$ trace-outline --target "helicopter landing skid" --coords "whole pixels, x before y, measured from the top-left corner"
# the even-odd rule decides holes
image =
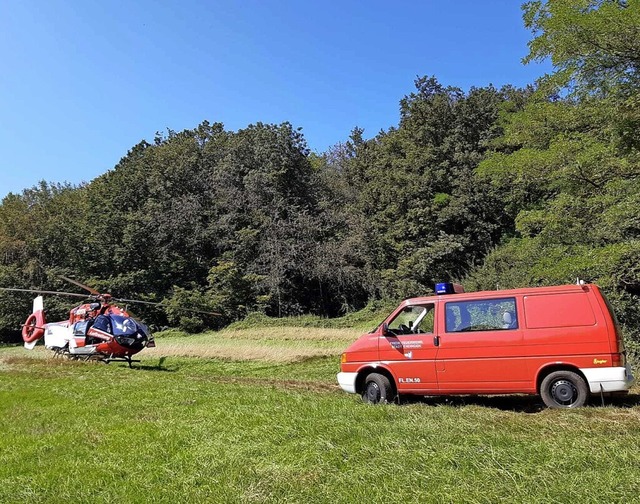
[[[134,362],[138,362],[136,363],[142,362],[138,359],[133,359],[129,356],[125,357],[103,357],[99,360],[106,363],[107,364],[111,362],[126,362],[129,364],[129,368],[132,368],[132,363]]]
[[[49,348],[54,352],[53,358],[72,358],[71,354],[69,353],[68,346],[64,346],[66,347],[53,347]]]
[[[68,346],[63,347],[52,347],[51,349],[54,353],[53,358],[66,358],[70,360],[83,361],[83,362],[96,361],[107,364],[111,362],[124,362],[128,363],[130,368],[132,368],[132,363],[136,362],[137,363],[142,362],[138,359],[132,359],[131,356],[119,357],[107,356],[100,354],[92,353],[94,354],[73,354],[69,352]]]

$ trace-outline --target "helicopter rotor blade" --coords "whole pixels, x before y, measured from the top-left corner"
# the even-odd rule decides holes
[[[121,298],[113,298],[113,300],[117,302],[130,303],[134,303],[143,304],[161,307],[166,308],[173,308],[178,310],[191,312],[211,315],[218,316],[222,316],[222,314],[217,312],[212,312],[194,309],[184,308],[179,308],[171,307],[165,303],[151,302],[147,301],[127,299]]]
[[[96,299],[104,301],[106,297],[96,291],[96,294],[84,294],[65,292],[33,289],[11,288],[0,287],[0,291],[5,291],[20,292],[36,294],[57,295],[68,296],[86,299]],[[172,308],[165,303],[154,302],[138,300],[119,298],[109,297],[109,301],[113,302],[132,303],[142,304],[164,308]],[[222,316],[222,313],[187,308],[173,307],[173,308],[181,311],[197,313],[216,316]]]
[[[74,293],[66,292],[54,291],[40,290],[32,289],[14,288],[10,288],[0,287],[0,291],[9,291],[30,293],[37,294],[60,295],[66,296],[70,296],[87,299],[91,297],[90,295]]]
[[[61,275],[57,275],[59,276],[59,278],[63,279],[80,287],[86,290],[92,294],[95,295],[100,295],[101,293],[94,289],[82,283],[68,277]]]

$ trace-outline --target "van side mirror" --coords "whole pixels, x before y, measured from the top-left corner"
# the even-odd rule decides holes
[[[383,323],[381,327],[381,332],[382,336],[387,337],[390,335],[388,323]]]

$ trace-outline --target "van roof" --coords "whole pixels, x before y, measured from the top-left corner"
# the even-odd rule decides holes
[[[595,284],[583,284],[581,285],[573,284],[568,285],[537,287],[484,291],[458,293],[454,294],[425,296],[421,297],[410,298],[403,301],[403,304],[408,305],[419,304],[441,300],[448,301],[464,299],[466,300],[488,298],[507,297],[519,295],[536,294],[547,294],[569,292],[586,292],[590,290],[600,290]]]

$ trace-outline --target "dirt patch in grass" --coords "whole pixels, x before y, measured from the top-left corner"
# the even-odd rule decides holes
[[[300,380],[278,379],[274,379],[254,377],[229,377],[216,376],[212,377],[207,377],[206,380],[214,383],[227,384],[253,385],[268,386],[288,390],[300,390],[323,393],[330,392],[336,392],[340,391],[340,387],[336,384],[332,384],[320,382]]]

